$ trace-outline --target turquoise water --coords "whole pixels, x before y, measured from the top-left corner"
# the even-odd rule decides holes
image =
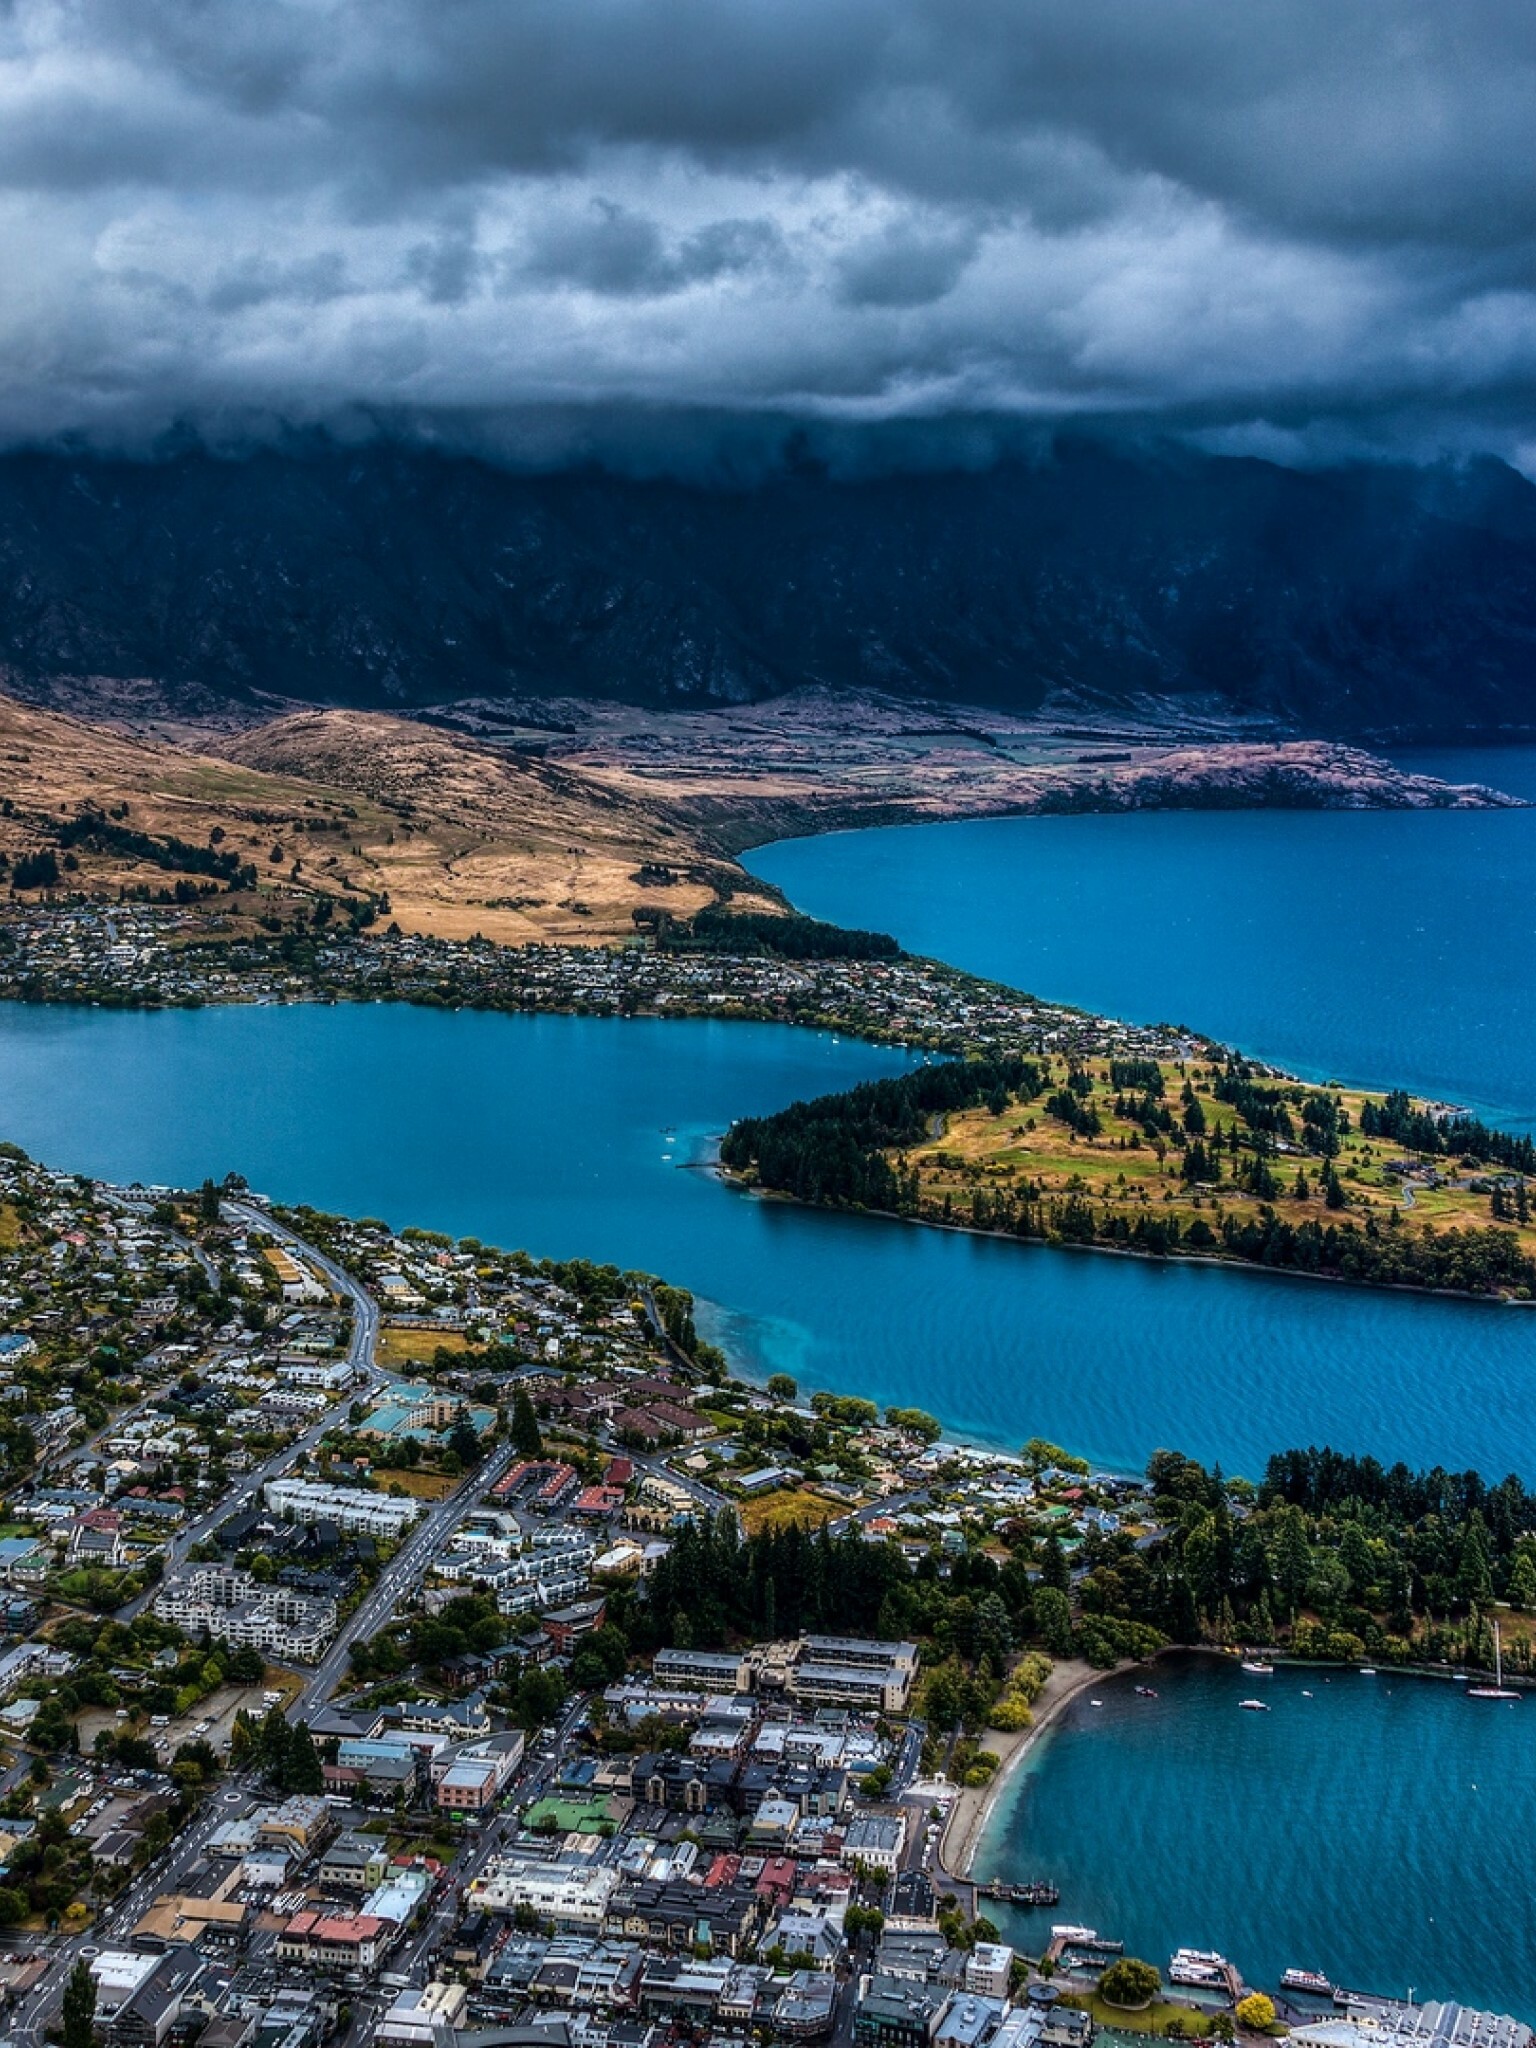
[[[1062,1001],[1131,1020],[1184,1022],[1311,1077],[1406,1087],[1421,1094],[1467,1103],[1521,1128],[1536,1125],[1536,809],[1498,812],[1150,812],[1131,815],[1003,819],[855,832],[764,847],[748,863],[811,915],[894,932],[908,948]],[[1412,767],[1462,780],[1484,780],[1536,800],[1536,749],[1405,756]]]
[[[1536,1695],[1513,1705],[1469,1700],[1449,1681],[1281,1669],[1268,1679],[1243,1673],[1226,1659],[1167,1658],[1155,1673],[1156,1701],[1135,1698],[1131,1678],[1106,1680],[1075,1700],[1003,1791],[974,1865],[977,1877],[1046,1875],[1061,1886],[1061,1904],[1051,1912],[996,1910],[1007,1937],[1036,1953],[1052,1919],[1090,1924],[1164,1970],[1175,1946],[1214,1947],[1229,1956],[1252,1985],[1273,1990],[1286,1966],[1317,1968],[1353,1989],[1463,2000],[1536,2021],[1536,1913],[1529,1873],[1529,1845],[1536,1830],[1536,1773],[1531,1769]],[[1241,1712],[1236,1702],[1259,1693],[1273,1704],[1269,1714]]]
[[[449,1230],[554,1256],[580,1255],[658,1270],[707,1298],[706,1328],[752,1369],[932,1410],[958,1431],[1009,1448],[1039,1433],[1121,1469],[1140,1469],[1152,1448],[1168,1444],[1253,1474],[1271,1450],[1316,1441],[1382,1456],[1536,1474],[1536,1312],[1362,1291],[1294,1279],[1038,1248],[756,1201],[691,1166],[729,1119],[899,1067],[896,1053],[775,1026],[487,1015],[380,1005],[142,1013],[0,1006],[0,1133],[70,1170],[182,1184],[234,1168],[272,1196]]]
[[[1166,1443],[1253,1473],[1271,1449],[1307,1442],[1536,1478],[1535,1321],[1524,1312],[1001,1243],[754,1202],[697,1169],[728,1119],[900,1067],[900,1055],[771,1026],[461,1015],[380,1005],[141,1014],[0,1007],[0,1132],[62,1166],[124,1178],[189,1181],[235,1168],[272,1195],[663,1272],[705,1297],[704,1326],[753,1369],[926,1407],[975,1438],[1011,1446],[1038,1432],[1124,1468]],[[1395,1079],[1528,1121],[1536,1115],[1536,814],[1389,818],[1295,814],[1046,820],[861,835],[774,849],[754,859],[810,910],[898,930],[909,944],[1070,1000],[1140,1016],[1177,1015],[1312,1072]],[[1056,1877],[1063,1916],[1095,1923],[1160,1964],[1178,1943],[1221,1947],[1258,1983],[1299,1962],[1375,1989],[1459,1995],[1536,2017],[1536,1942],[1526,1862],[1536,1811],[1528,1727],[1536,1705],[1478,1708],[1443,1686],[1349,1676],[1248,1678],[1184,1659],[1160,1674],[1155,1704],[1108,1680],[1047,1739],[1004,1800],[980,1868]],[[1258,1683],[1273,1689],[1275,1713],[1239,1714],[1235,1700]],[[1499,756],[1500,782],[1536,772],[1530,756]]]

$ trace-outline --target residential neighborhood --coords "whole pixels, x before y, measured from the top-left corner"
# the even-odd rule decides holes
[[[658,1279],[578,1262],[561,1268],[427,1231],[274,1207],[237,1182],[191,1190],[114,1186],[53,1172],[9,1147],[0,1158],[0,1442],[7,1504],[0,1544],[0,1923],[26,1938],[0,1948],[5,2033],[25,2048],[47,2039],[77,1978],[108,2046],[455,2048],[460,2039],[606,2048],[779,2038],[896,2048],[1086,2048],[1115,1941],[1026,1911],[969,1875],[970,1845],[1003,1763],[981,1740],[1019,1744],[1053,1666],[1014,1634],[1020,1602],[1085,1673],[1154,1647],[1155,1634],[1086,1610],[1074,1622],[1064,1593],[1110,1559],[1129,1564],[1164,1534],[1156,1486],[1100,1472],[1039,1441],[1013,1456],[947,1442],[932,1416],[737,1378],[695,1328],[691,1297]],[[1236,1972],[1189,2026],[1209,2032],[1244,1991]]]

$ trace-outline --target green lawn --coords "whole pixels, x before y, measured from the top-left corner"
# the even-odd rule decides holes
[[[1156,2001],[1142,2011],[1128,2011],[1110,2004],[1096,1994],[1063,1992],[1060,2003],[1091,2012],[1097,2033],[1117,2033],[1128,2036],[1165,2036],[1171,2024],[1176,2022],[1186,2038],[1207,2037],[1210,2032],[1210,2017],[1185,2007]]]

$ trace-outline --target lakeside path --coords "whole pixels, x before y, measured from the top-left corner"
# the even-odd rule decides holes
[[[942,1868],[952,1876],[967,1879],[992,1811],[1019,1764],[1078,1695],[1114,1675],[1080,1660],[1063,1658],[1054,1665],[1033,1707],[1030,1727],[1009,1733],[987,1729],[982,1732],[980,1745],[999,1756],[999,1767],[984,1788],[962,1788],[952,1808],[940,1847]],[[1020,1881],[1037,1873],[1012,1874],[1007,1881]]]

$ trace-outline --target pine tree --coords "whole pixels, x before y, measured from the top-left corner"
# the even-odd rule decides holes
[[[92,2048],[97,1997],[96,1983],[88,1963],[82,1958],[75,1966],[66,1984],[62,2002],[62,2048]]]
[[[292,1728],[289,1740],[284,1789],[299,1794],[323,1794],[325,1782],[322,1762],[307,1723],[301,1721]]]
[[[1507,1591],[1510,1604],[1518,1610],[1530,1612],[1536,1605],[1536,1565],[1528,1551],[1521,1551],[1516,1555],[1510,1574]]]
[[[513,1446],[523,1458],[536,1459],[543,1455],[542,1436],[532,1403],[525,1387],[519,1385],[514,1392],[510,1434]]]

